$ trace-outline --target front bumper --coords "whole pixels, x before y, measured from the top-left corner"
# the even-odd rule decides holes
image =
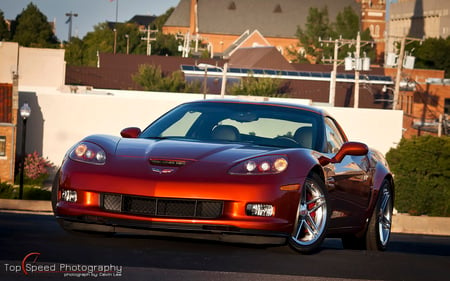
[[[184,223],[154,222],[130,220],[95,216],[56,216],[58,222],[64,229],[74,231],[108,233],[114,234],[116,233],[146,235],[183,238],[187,238],[218,241],[233,243],[257,244],[272,245],[280,245],[286,243],[287,234],[270,231],[266,231],[251,229],[241,229],[233,226],[214,224]]]

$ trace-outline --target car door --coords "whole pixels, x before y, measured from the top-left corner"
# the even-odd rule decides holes
[[[369,203],[370,195],[371,180],[369,162],[367,156],[352,156],[348,155],[339,163],[330,164],[325,167],[327,184],[328,184],[332,212],[331,216],[332,220],[330,227],[349,227],[361,225],[364,218],[364,213]],[[325,133],[327,154],[331,158],[337,153],[345,141],[345,137],[341,132],[335,120],[329,117],[325,117]]]

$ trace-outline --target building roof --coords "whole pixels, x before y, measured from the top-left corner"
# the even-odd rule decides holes
[[[140,26],[147,26],[153,22],[157,17],[156,16],[140,15],[136,15],[127,22],[130,22],[135,23],[139,25]]]
[[[266,37],[275,37],[290,38],[295,37],[298,26],[304,27],[309,11],[312,7],[321,9],[326,6],[328,10],[330,21],[334,21],[337,15],[346,6],[352,6],[359,15],[360,5],[354,0],[341,0],[337,1],[323,0],[216,0],[212,1],[208,0],[197,0],[198,4],[198,33],[204,33],[219,34],[240,35],[248,29],[252,30],[257,29]],[[189,27],[190,19],[190,0],[181,0],[165,24],[165,26],[172,26]]]
[[[237,49],[229,59],[229,63],[230,67],[237,66],[237,67],[246,68],[274,69],[293,70],[293,66],[287,61],[275,47],[255,47],[251,48],[241,48]]]
[[[92,86],[96,88],[129,90],[132,89],[143,89],[132,80],[132,75],[138,72],[139,66],[145,64],[160,66],[164,76],[180,69],[180,65],[184,64],[193,65],[200,63],[205,63],[215,65],[217,62],[219,66],[223,66],[223,61],[218,61],[210,59],[204,59],[184,58],[173,56],[157,56],[135,55],[100,53],[100,67],[70,66],[66,66],[66,84],[75,85],[83,85]]]

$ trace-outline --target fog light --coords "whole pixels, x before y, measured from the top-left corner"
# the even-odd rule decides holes
[[[273,216],[275,213],[275,207],[269,204],[248,204],[246,208],[246,214],[250,216],[267,216],[265,217]]]
[[[61,198],[63,201],[70,202],[77,202],[77,192],[74,190],[62,190],[61,194]]]

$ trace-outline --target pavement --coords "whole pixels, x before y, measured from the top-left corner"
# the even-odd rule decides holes
[[[400,214],[396,213],[393,217],[392,227],[391,231],[395,233],[416,234],[429,235],[450,236],[450,217],[411,216],[406,214]],[[0,211],[31,212],[40,214],[53,215],[51,201],[25,200],[4,199],[0,199]]]

